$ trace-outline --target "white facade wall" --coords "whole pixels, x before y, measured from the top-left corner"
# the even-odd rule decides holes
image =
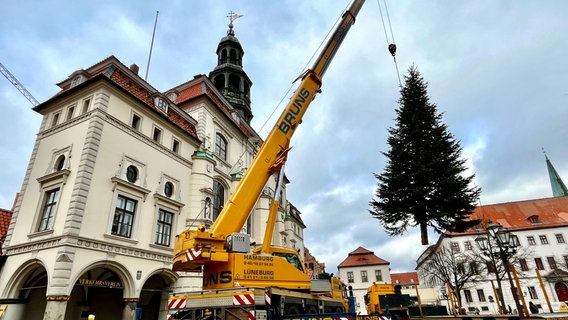
[[[367,313],[364,297],[367,292],[367,289],[374,283],[391,284],[390,269],[388,264],[384,264],[382,265],[369,265],[365,266],[343,267],[339,268],[339,276],[343,283],[352,287],[353,294],[356,299],[356,314],[366,315]],[[377,279],[376,275],[376,271],[380,272],[381,278]],[[366,273],[366,280],[364,276]],[[349,276],[353,274],[353,277]]]
[[[189,109],[203,144],[162,115],[122,90],[108,80],[99,80],[71,93],[55,97],[42,105],[43,119],[3,248],[8,257],[0,275],[0,301],[17,300],[4,315],[5,320],[21,319],[23,314],[39,317],[45,311],[45,319],[60,319],[68,300],[72,302],[64,319],[76,319],[85,311],[76,289],[79,280],[94,276],[94,270],[102,275],[112,275],[115,282],[120,284],[122,301],[109,301],[109,305],[118,303],[123,309],[123,318],[127,319],[137,306],[157,304],[146,300],[143,292],[161,292],[156,308],[156,318],[165,319],[168,289],[179,292],[200,289],[201,279],[197,273],[175,273],[171,271],[174,237],[187,228],[195,227],[211,218],[205,199],[213,196],[213,181],[220,181],[225,188],[225,202],[238,183],[240,175],[252,160],[259,141],[258,137],[247,137],[210,102]],[[249,224],[244,228],[260,246],[263,239],[270,197],[264,196],[258,200]],[[113,227],[120,196],[136,202],[130,236],[117,235]],[[159,210],[172,212],[170,244],[157,244]],[[47,193],[59,188],[53,209],[53,217],[46,228],[40,228]],[[47,301],[40,301],[33,309],[22,300],[22,287],[33,287],[34,273],[41,291],[31,291],[30,296],[48,297]],[[227,160],[220,159],[214,152],[215,135],[220,132],[228,139]],[[130,182],[126,170],[130,166],[137,167],[138,177]],[[173,184],[173,194],[165,194],[165,183]],[[298,238],[295,244],[303,249],[303,238]],[[140,119],[135,129],[132,124],[134,115]],[[274,190],[274,179],[270,179],[267,186]],[[178,144],[178,151],[172,151],[174,139]],[[274,239],[280,239],[280,230],[276,229]],[[57,168],[59,159],[64,159],[62,168]],[[154,140],[155,128],[162,133]],[[276,228],[284,227],[280,217]],[[208,156],[198,155],[196,151],[204,151]],[[120,67],[120,61],[110,60]]]
[[[525,258],[528,269],[523,271],[519,261],[514,262],[523,295],[527,306],[530,301],[541,307],[539,312],[550,312],[536,271],[537,265],[534,259],[541,259],[543,268],[539,271],[547,294],[555,310],[558,311],[559,300],[555,290],[555,283],[564,281],[547,278],[547,276],[556,269],[562,270],[565,279],[568,272],[568,226],[558,226],[560,227],[513,231],[512,233],[518,236],[520,244],[516,258]],[[477,308],[484,314],[493,314],[498,313],[498,304],[489,302],[489,296],[495,298],[495,293],[491,284],[491,279],[497,287],[494,274],[487,274],[484,266],[480,266],[483,271],[482,278],[468,284],[465,289],[471,293],[471,301],[467,301],[464,292],[461,293],[463,306],[469,312],[473,312]],[[438,295],[437,300],[445,305],[449,304],[445,299],[447,290],[444,285],[435,280],[426,278],[424,268],[428,267],[427,259],[419,261],[418,273],[420,280],[421,286],[437,289]],[[465,241],[471,242],[473,251],[481,254],[475,242],[476,234],[450,237],[442,237],[438,247],[445,246],[449,248],[452,241],[458,243],[460,251],[465,251]],[[507,276],[500,282],[503,287],[504,302],[505,306],[511,306],[512,311],[516,309]],[[485,300],[477,294],[477,290],[482,290]],[[529,243],[528,237],[533,237],[535,241],[534,245]],[[549,263],[548,259],[554,259],[556,268]],[[556,235],[565,241],[559,243]]]

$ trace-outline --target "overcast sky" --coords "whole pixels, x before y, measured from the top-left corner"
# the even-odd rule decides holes
[[[393,35],[398,48],[396,56],[401,79],[414,64],[429,84],[429,94],[455,138],[460,141],[471,172],[476,174],[476,183],[482,188],[481,203],[486,204],[550,197],[552,193],[544,159],[543,148],[564,180],[568,183],[568,63],[567,19],[568,1],[459,0],[419,1],[386,1],[392,34],[383,1],[367,0],[323,80],[322,92],[312,104],[292,141],[286,172],[289,179],[288,198],[301,212],[306,225],[305,244],[320,262],[326,262],[327,272],[337,272],[336,266],[360,245],[391,263],[392,272],[413,271],[419,255],[423,250],[417,228],[404,236],[388,237],[368,211],[376,183],[373,173],[381,173],[386,163],[380,152],[387,151],[387,128],[393,126],[399,93],[398,77],[393,59],[386,48]],[[244,16],[235,21],[235,33],[245,51],[244,68],[253,83],[252,92],[253,127],[265,138],[277,117],[268,118],[276,107],[278,116],[288,99],[291,83],[305,68],[332,27],[348,5],[349,0],[217,1],[63,1],[1,0],[2,18],[0,22],[0,61],[41,103],[59,91],[56,85],[76,70],[89,67],[113,54],[126,65],[137,63],[144,78],[146,71],[156,12],[159,16],[147,82],[162,92],[193,78],[197,74],[207,74],[216,66],[215,48],[227,30],[228,12],[233,11]],[[41,119],[23,95],[5,77],[0,77],[0,208],[11,208],[15,195],[20,189]],[[389,40],[385,36],[381,11]],[[431,234],[430,243],[436,242],[436,236]]]

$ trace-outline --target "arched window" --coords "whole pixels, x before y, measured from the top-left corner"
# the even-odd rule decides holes
[[[217,154],[221,159],[226,160],[227,160],[227,140],[219,133],[216,134],[215,150],[215,154]]]
[[[214,181],[213,184],[213,191],[214,195],[213,206],[213,215],[212,220],[215,221],[219,215],[222,209],[225,202],[225,189],[223,185],[218,181]]]
[[[63,169],[64,167],[65,161],[65,157],[64,155],[60,155],[57,160],[55,164],[55,171],[59,171]]]

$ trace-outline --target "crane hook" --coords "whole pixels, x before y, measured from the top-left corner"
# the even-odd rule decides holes
[[[392,43],[390,45],[389,43],[388,49],[392,56],[394,57],[396,53],[396,45]]]

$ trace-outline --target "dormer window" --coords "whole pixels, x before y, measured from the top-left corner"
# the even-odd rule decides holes
[[[74,77],[71,83],[71,88],[75,87],[76,86],[82,82],[82,78],[84,78],[80,75],[79,75],[75,77]]]
[[[167,100],[161,97],[157,97],[156,99],[155,97],[155,104],[158,109],[159,110],[166,114],[167,114],[168,110],[169,102],[168,104]]]
[[[534,224],[536,224],[540,223],[538,216],[539,215],[533,215],[526,219],[531,223]]]
[[[175,102],[176,98],[177,98],[177,94],[175,92],[171,92],[167,94],[168,99],[173,102]]]

